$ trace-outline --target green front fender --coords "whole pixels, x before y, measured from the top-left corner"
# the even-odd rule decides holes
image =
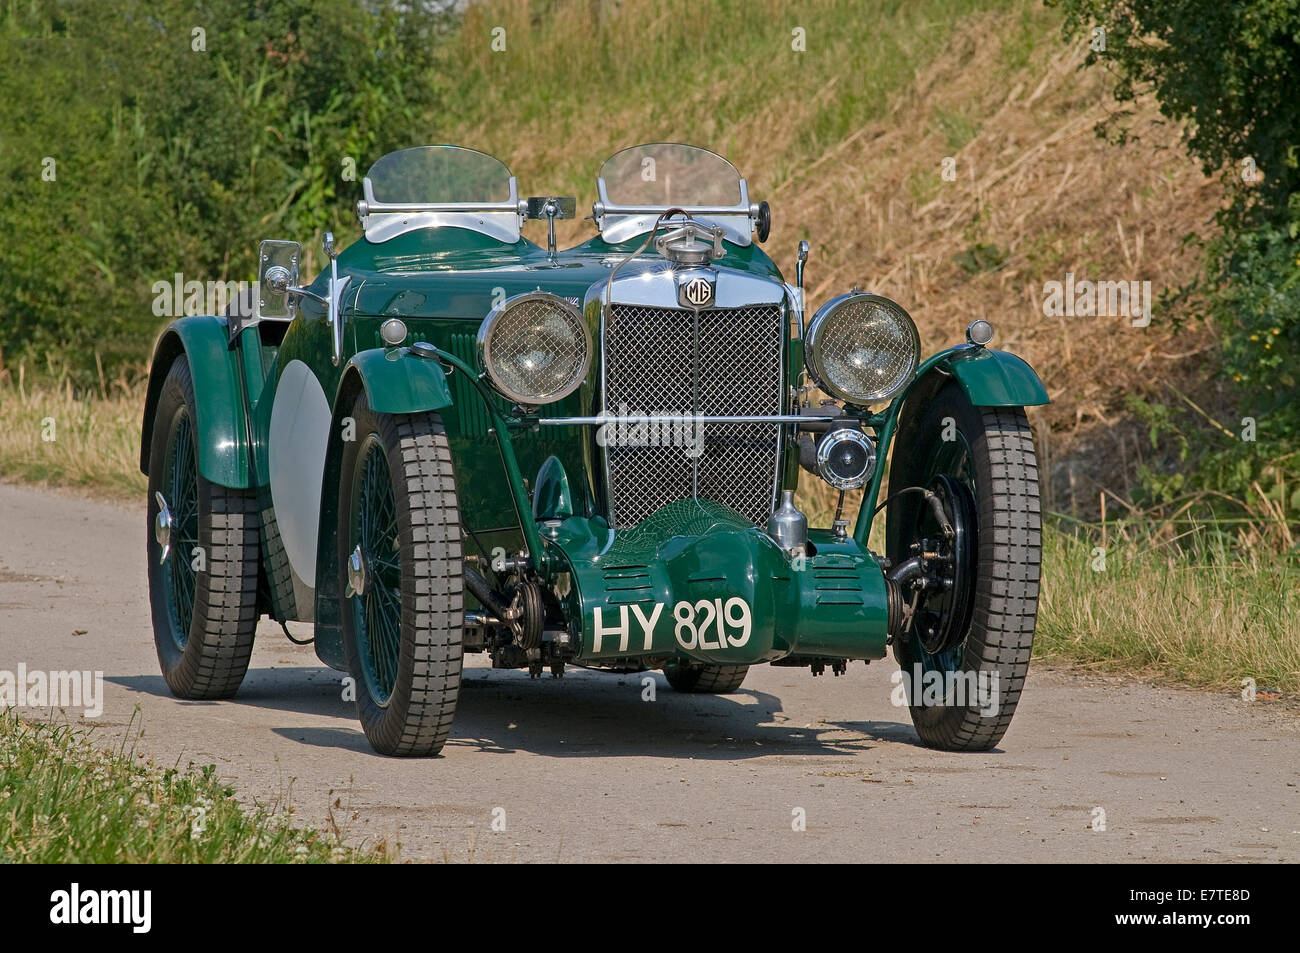
[[[351,412],[356,394],[364,388],[370,408],[377,413],[404,414],[443,410],[453,403],[446,372],[439,361],[412,355],[406,347],[385,349],[376,348],[358,352],[347,362],[341,374],[333,404],[332,433],[340,433],[340,424]],[[339,520],[338,495],[342,442],[330,439],[325,459],[318,529],[314,612],[316,653],[321,660],[337,670],[347,670],[339,611],[337,536]]]
[[[166,328],[156,344],[151,364],[143,423],[140,465],[142,472],[148,473],[154,414],[165,377],[173,361],[182,357],[188,361],[195,393],[199,472],[210,482],[224,487],[247,488],[252,486],[251,459],[238,352],[230,346],[225,318],[206,315],[181,318]]]
[[[412,355],[407,348],[375,348],[359,352],[351,358],[342,377],[345,382],[350,373],[357,373],[365,389],[369,405],[375,412],[395,414],[440,410],[450,406],[453,402],[446,372],[439,361]]]
[[[955,379],[967,398],[974,406],[995,407],[1018,407],[1044,405],[1050,402],[1045,386],[1034,370],[1021,358],[1008,352],[989,349],[968,343],[940,351],[921,363],[913,380],[901,394],[894,398],[882,419],[877,441],[880,466],[876,467],[860,508],[853,536],[860,546],[867,547],[871,525],[885,474],[883,462],[891,447],[895,430],[905,403],[920,406],[931,400],[949,378]]]
[[[977,406],[1033,406],[1046,404],[1050,402],[1045,386],[1034,370],[1021,358],[1009,352],[969,346],[949,350],[935,365],[949,373],[956,379],[970,401]]]

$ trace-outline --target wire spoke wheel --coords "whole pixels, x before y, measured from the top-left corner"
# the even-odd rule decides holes
[[[351,409],[360,439],[346,443],[341,452],[338,493],[337,578],[345,657],[356,684],[359,719],[370,743],[381,754],[423,757],[439,753],[449,734],[459,690],[463,629],[461,529],[450,450],[440,419],[436,414],[392,415],[372,412],[363,390],[355,396]]]
[[[194,551],[198,544],[198,479],[193,427],[187,410],[183,409],[175,416],[168,442],[165,483],[172,511],[171,553],[167,561],[168,602],[172,615],[171,634],[178,648],[184,649],[192,623],[196,582]]]
[[[934,577],[903,600],[916,600],[907,629],[894,637],[894,654],[902,669],[914,725],[925,744],[949,750],[987,750],[998,744],[1010,723],[1027,673],[1036,621],[1041,552],[1038,474],[1032,439],[1023,408],[974,407],[955,381],[948,381],[930,396],[920,395],[904,407],[892,453],[886,531],[886,554],[894,565],[923,552]],[[918,492],[896,495],[909,486],[928,490],[936,496],[950,529],[946,534],[929,502]]]
[[[354,591],[349,598],[357,637],[359,655],[369,691],[376,704],[382,707],[387,705],[396,681],[400,643],[401,607],[401,563],[397,537],[396,508],[387,458],[377,436],[371,433],[363,440],[358,459],[361,473],[354,483],[356,490],[352,505],[350,552],[358,553],[365,576],[360,591]]]
[[[193,380],[186,356],[180,355],[166,372],[152,415],[148,455],[149,492],[147,562],[155,645],[164,678],[174,695],[190,699],[214,699],[232,696],[241,683],[251,654],[257,618],[257,584],[260,532],[254,491],[221,486],[208,481],[201,471],[199,450],[210,437],[199,431]]]

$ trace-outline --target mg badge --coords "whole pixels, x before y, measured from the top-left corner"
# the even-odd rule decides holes
[[[711,307],[714,301],[714,283],[703,277],[694,277],[679,286],[679,302],[685,306],[696,309]]]

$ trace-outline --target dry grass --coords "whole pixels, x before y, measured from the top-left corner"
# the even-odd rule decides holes
[[[1099,74],[1076,71],[1081,57],[1050,48],[1004,79],[1000,74],[1016,36],[1016,18],[1003,14],[972,23],[918,81],[889,117],[826,161],[815,183],[788,183],[797,218],[838,223],[844,235],[830,242],[819,236],[818,247],[825,249],[810,282],[810,301],[852,284],[897,298],[911,309],[929,349],[958,341],[966,323],[987,316],[998,328],[998,345],[1026,357],[1045,380],[1055,403],[1031,414],[1044,464],[1045,507],[1089,514],[1099,485],[1130,498],[1129,479],[1142,455],[1137,429],[1121,408],[1127,394],[1162,395],[1169,384],[1196,395],[1211,388],[1213,334],[1199,326],[1175,340],[1167,316],[1157,310],[1149,328],[1134,328],[1123,318],[1046,318],[1042,312],[1044,281],[1078,277],[1151,281],[1154,295],[1187,282],[1200,270],[1200,255],[1182,239],[1205,229],[1221,193],[1182,153],[1175,130],[1160,125],[1147,105],[1136,123],[1140,139],[1121,150],[1096,139],[1092,127],[1112,107]],[[857,182],[872,183],[857,222],[846,222],[834,210]],[[967,116],[977,130],[954,150],[947,116]],[[945,183],[938,174],[943,157],[954,157],[959,180]]]
[[[1209,235],[1222,190],[1188,158],[1175,128],[1162,123],[1152,103],[1141,103],[1132,125],[1136,138],[1120,149],[1097,138],[1093,126],[1117,108],[1101,70],[1079,71],[1085,48],[1061,45],[1058,13],[1035,4],[934,2],[862,7],[833,1],[800,9],[772,0],[746,7],[752,26],[734,48],[706,56],[695,37],[736,29],[734,7],[724,4],[574,3],[536,18],[525,3],[477,3],[453,53],[463,68],[461,93],[473,97],[460,124],[438,132],[441,138],[482,146],[507,158],[525,189],[566,189],[589,203],[599,158],[634,142],[658,139],[692,141],[724,151],[750,179],[752,195],[772,202],[774,223],[767,249],[789,273],[797,240],[807,238],[814,248],[807,273],[810,305],[855,285],[894,297],[911,310],[928,351],[957,341],[974,317],[989,317],[998,328],[997,344],[1025,356],[1046,381],[1055,404],[1031,414],[1044,464],[1047,508],[1093,517],[1100,485],[1127,499],[1145,444],[1122,404],[1130,393],[1167,399],[1171,384],[1213,413],[1224,410],[1213,373],[1214,333],[1199,323],[1175,339],[1168,316],[1157,309],[1149,328],[1133,328],[1124,318],[1046,318],[1042,312],[1044,281],[1076,277],[1150,281],[1154,295],[1182,286],[1200,272],[1200,253],[1186,235]],[[494,25],[503,25],[513,45],[507,58],[483,41]],[[808,52],[789,53],[790,29],[797,23],[807,30]],[[590,222],[563,223],[561,238],[574,241],[592,234]],[[947,157],[956,160],[955,182],[939,174]]]
[[[446,44],[445,57],[459,120],[435,131],[436,138],[490,149],[504,158],[527,190],[569,189],[585,205],[593,199],[598,162],[622,147],[655,140],[697,142],[730,156],[765,190],[817,160],[869,121],[883,116],[920,66],[930,61],[974,10],[1021,7],[1025,0],[914,0],[865,4],[858,0],[822,0],[810,5],[778,0],[587,0],[561,4],[504,0],[486,0],[467,6],[464,26]],[[508,50],[497,52],[491,44],[493,30],[504,30]],[[570,225],[569,235],[589,235],[589,226]]]
[[[125,376],[111,382],[102,381],[98,394],[76,396],[66,375],[52,378],[46,373],[43,384],[31,386],[25,365],[9,371],[0,371],[0,479],[80,488],[96,495],[118,498],[142,498],[147,483],[138,466],[141,416],[144,405],[145,382],[130,383]]]

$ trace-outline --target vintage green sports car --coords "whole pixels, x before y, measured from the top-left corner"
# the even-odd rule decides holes
[[[807,244],[800,242],[793,285],[752,239],[766,240],[771,217],[729,161],[698,147],[659,143],[622,150],[600,168],[589,241],[557,251],[554,220],[575,216],[573,197],[521,197],[507,167],[487,154],[447,145],[405,149],[379,158],[365,179],[358,214],[365,236],[338,254],[328,233],[323,243],[328,268],[304,285],[297,242],[262,241],[257,292],[222,316],[187,316],[166,327],[153,354],[140,461],[149,481],[149,582],[157,652],[169,689],[187,699],[230,697],[244,678],[259,617],[313,623],[318,658],[345,673],[368,741],[385,755],[435,755],[450,733],[466,651],[487,652],[496,667],[562,674],[566,663],[627,672],[660,668],[678,692],[733,692],[756,662],[842,673],[849,661],[881,659],[891,643],[902,670],[894,689],[926,744],[952,750],[990,749],[1004,736],[1024,683],[1035,625],[1040,565],[1039,489],[1034,447],[1023,407],[1048,402],[1042,382],[1022,359],[989,347],[993,326],[976,320],[961,343],[921,361],[917,327],[897,302],[855,289],[831,298],[806,318],[802,290]],[[840,511],[829,527],[812,529],[792,500],[801,468],[839,492]],[[525,219],[549,221],[548,248],[521,237]],[[868,548],[874,516],[885,509],[884,553]],[[856,519],[841,518],[846,492],[861,491]]]

